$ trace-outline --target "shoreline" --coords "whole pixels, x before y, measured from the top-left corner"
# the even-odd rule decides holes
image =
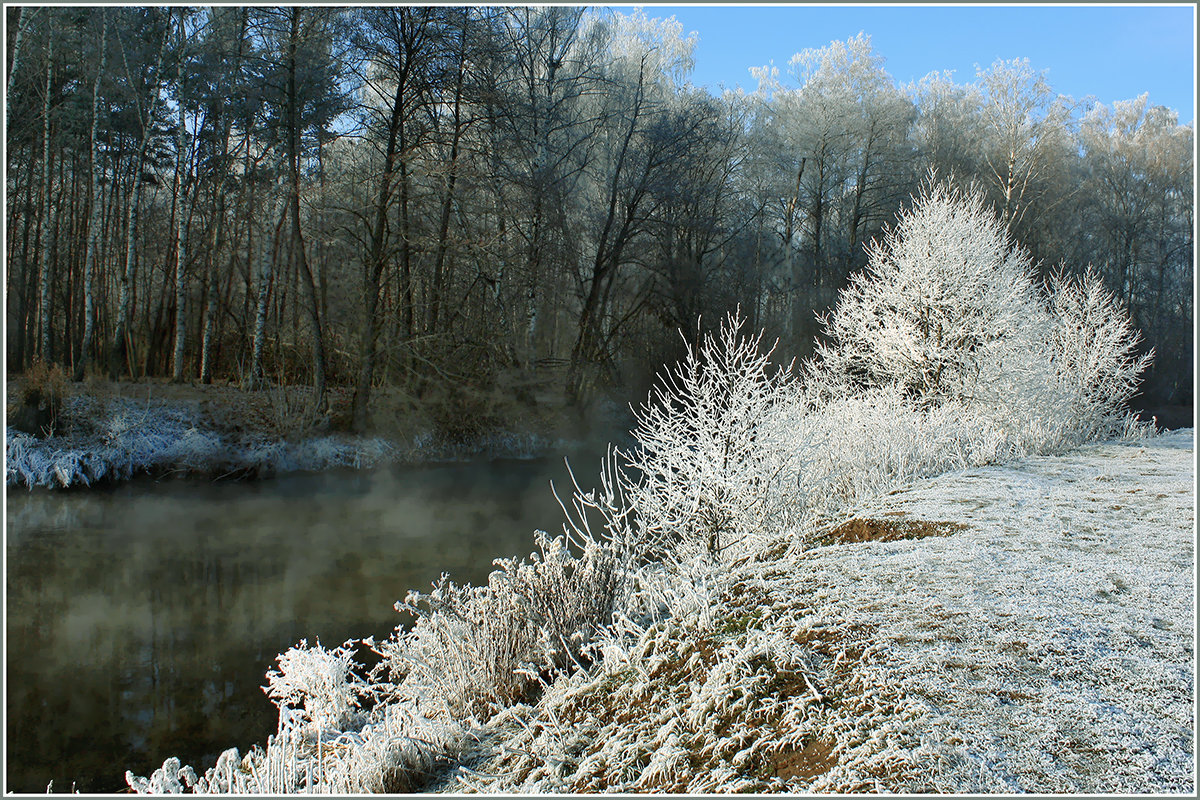
[[[198,387],[151,384],[109,384],[98,389],[82,387],[64,400],[52,436],[39,437],[6,425],[6,486],[10,489],[68,490],[121,483],[142,476],[161,477],[172,475],[219,480],[259,480],[290,473],[460,462],[474,459],[532,458],[579,446],[593,437],[587,427],[571,436],[565,410],[548,403],[530,413],[491,414],[460,431],[442,432],[428,408],[411,408],[375,433],[352,434],[331,418],[303,426],[279,413],[302,402],[307,387],[286,387],[249,392],[229,386]],[[10,421],[18,386],[8,383]],[[346,402],[335,391],[334,405]],[[130,396],[146,389],[146,398]]]

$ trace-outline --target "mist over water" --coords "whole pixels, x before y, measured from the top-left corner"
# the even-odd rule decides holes
[[[444,570],[457,582],[484,582],[495,557],[529,554],[535,529],[559,532],[563,516],[548,485],[552,479],[566,500],[571,482],[561,457],[521,461],[507,460],[285,477],[254,483],[213,483],[189,480],[133,482],[105,490],[9,492],[7,503],[7,791],[42,792],[53,778],[55,790],[119,791],[126,768],[146,776],[171,754],[202,771],[227,747],[247,748],[276,730],[276,710],[260,689],[276,655],[304,638],[333,647],[351,637],[385,637],[403,620],[392,606],[411,589],[426,589]],[[584,486],[598,471],[600,450],[571,454],[571,467]]]

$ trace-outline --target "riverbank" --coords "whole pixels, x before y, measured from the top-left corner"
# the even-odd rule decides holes
[[[19,430],[11,424],[21,406],[22,380],[18,377],[7,384],[9,426],[6,431],[6,484],[11,487],[63,488],[126,480],[137,475],[189,475],[216,478],[255,478],[290,472],[438,462],[477,458],[527,458],[566,448],[598,429],[609,429],[618,413],[610,402],[585,422],[554,395],[517,395],[502,387],[487,393],[463,390],[453,397],[415,398],[394,390],[376,390],[375,423],[369,436],[348,432],[349,389],[330,388],[330,413],[319,418],[310,413],[307,387],[275,387],[251,392],[232,385],[171,384],[165,381],[68,383],[49,436]]]
[[[741,562],[722,577],[709,626],[680,613],[628,643],[605,651],[602,665],[558,679],[535,705],[517,705],[486,725],[463,768],[449,771],[441,790],[499,792],[615,792],[1164,793],[1194,793],[1194,433],[1187,429],[1137,442],[1091,445],[1070,453],[944,475],[858,509],[855,524],[841,526],[825,545]]]

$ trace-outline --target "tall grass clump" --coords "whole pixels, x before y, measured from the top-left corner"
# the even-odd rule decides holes
[[[68,395],[65,372],[57,365],[48,365],[39,359],[22,377],[16,405],[7,408],[8,426],[33,437],[42,438],[53,436],[60,426],[64,403]]]
[[[538,550],[527,559],[498,559],[486,586],[455,585],[444,574],[429,593],[411,592],[396,609],[412,613],[417,620],[410,631],[401,631],[381,649],[392,677],[423,689],[450,717],[484,719],[496,708],[534,699],[544,677],[579,664],[594,636],[610,622],[621,590],[622,571],[614,548],[593,538],[587,541],[581,552],[572,552],[563,536],[552,538],[538,531]]]

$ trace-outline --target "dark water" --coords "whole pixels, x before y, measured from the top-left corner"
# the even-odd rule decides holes
[[[529,553],[535,528],[560,531],[561,513],[547,484],[571,485],[561,459],[444,465],[383,471],[284,477],[257,483],[160,482],[140,481],[109,489],[72,492],[9,492],[7,499],[7,758],[6,791],[43,792],[52,779],[55,790],[122,791],[126,768],[145,776],[172,754],[201,771],[226,747],[247,748],[275,731],[276,711],[260,689],[276,655],[303,638],[332,646],[352,637],[385,637],[403,618],[392,607],[410,588],[426,588],[444,570],[456,581],[483,582],[495,557]],[[595,472],[599,457],[571,457],[580,479]]]

